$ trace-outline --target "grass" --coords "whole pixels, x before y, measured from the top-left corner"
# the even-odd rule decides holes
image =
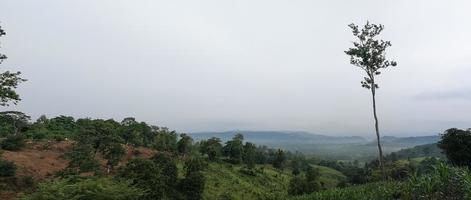
[[[290,170],[285,170],[281,171],[274,168],[269,165],[257,165],[255,169],[255,175],[248,175],[240,170],[244,167],[241,165],[235,165],[224,163],[209,163],[208,167],[204,172],[206,180],[205,189],[203,195],[204,200],[223,199],[245,200],[256,199],[284,199],[287,195],[287,191],[290,179],[293,177]],[[320,169],[321,176],[320,178],[326,188],[330,188],[334,187],[339,183],[346,178],[342,173],[331,168],[316,165],[315,167]]]
[[[318,168],[321,175],[320,174],[320,179],[321,183],[323,183],[325,188],[332,188],[336,187],[339,183],[346,180],[347,178],[345,175],[338,171],[334,169],[328,167],[316,165],[312,165],[313,167]]]
[[[216,199],[232,199],[236,200],[255,199],[261,199],[266,197],[270,193],[275,193],[279,192],[283,195],[286,195],[287,188],[291,175],[288,171],[279,171],[269,166],[256,166],[258,172],[254,176],[245,174],[239,170],[243,167],[239,165],[232,165],[224,163],[210,163],[204,173],[206,180],[205,189],[203,195],[203,199],[209,200]]]
[[[396,199],[399,194],[401,186],[401,183],[397,182],[380,182],[378,183],[374,183],[357,186],[353,186],[345,188],[337,188],[326,190],[311,194],[297,197],[290,198],[290,200],[391,200]]]
[[[443,164],[442,165],[438,165],[432,173],[418,177],[413,175],[408,181],[400,182],[395,181],[371,183],[363,185],[347,187],[348,188],[335,188],[321,191],[307,195],[295,197],[291,197],[290,200],[380,200],[392,200],[396,199],[407,200],[417,200],[421,199],[426,200],[461,200],[470,199],[471,195],[471,176],[469,170],[462,168],[451,167]]]

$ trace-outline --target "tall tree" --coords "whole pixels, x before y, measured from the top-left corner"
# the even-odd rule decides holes
[[[363,81],[361,81],[361,86],[371,91],[372,96],[373,112],[375,123],[375,129],[379,154],[379,165],[381,169],[383,178],[385,178],[385,174],[382,149],[380,140],[380,136],[377,113],[376,110],[376,91],[379,87],[375,78],[382,73],[379,71],[388,67],[397,65],[396,61],[390,61],[386,59],[386,49],[392,44],[388,41],[378,40],[376,37],[384,30],[384,26],[380,24],[378,25],[367,22],[361,30],[360,30],[358,26],[352,23],[349,26],[352,30],[353,35],[359,40],[353,43],[354,47],[348,49],[345,53],[350,56],[350,63],[362,69],[366,74]]]
[[[18,134],[25,128],[28,126],[28,123],[31,117],[21,112],[15,111],[6,111],[4,112],[0,112],[0,123],[3,127],[4,126],[6,125],[11,126],[12,130],[11,129],[9,134],[17,135]],[[1,128],[0,131],[0,135],[2,135],[1,132]],[[6,124],[2,124],[5,123],[6,121]]]
[[[222,146],[221,141],[219,138],[213,137],[205,141],[201,141],[200,146],[200,152],[203,154],[207,154],[209,159],[209,160],[214,161],[218,159],[218,158],[222,153]]]
[[[249,169],[253,169],[255,166],[256,160],[255,155],[256,157],[256,152],[257,148],[256,145],[250,142],[246,142],[244,146],[243,160],[245,164],[246,164]]]
[[[447,129],[441,136],[441,140],[438,142],[438,146],[443,152],[451,163],[455,165],[460,166],[471,167],[471,131],[467,129],[467,131],[455,128]]]
[[[193,141],[191,137],[186,134],[182,134],[180,135],[181,139],[177,142],[177,149],[180,154],[184,155],[190,152],[190,149]]]
[[[277,168],[278,169],[282,169],[284,167],[284,163],[286,160],[286,156],[284,151],[280,149],[278,149],[275,154],[275,157],[273,163],[273,167]]]
[[[11,101],[14,104],[16,104],[21,100],[19,96],[16,92],[15,90],[20,83],[25,81],[27,80],[20,77],[21,73],[22,72],[15,72],[5,71],[7,72],[0,73],[0,106],[8,106]],[[0,53],[0,64],[2,64],[4,60],[8,59],[6,55]],[[0,25],[0,37],[6,34]]]
[[[223,151],[224,155],[229,157],[230,162],[237,164],[241,163],[243,158],[244,148],[243,143],[243,139],[244,139],[242,134],[236,134],[233,138],[232,140],[226,142],[226,144],[223,148]]]

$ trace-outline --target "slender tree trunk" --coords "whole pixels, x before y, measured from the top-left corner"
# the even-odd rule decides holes
[[[17,120],[13,119],[13,123],[14,133],[15,137],[18,133],[19,132],[17,127],[16,126],[16,121]]]
[[[373,80],[371,90],[372,94],[373,110],[375,122],[375,129],[377,140],[377,144],[379,153],[379,157],[378,162],[379,160],[379,165],[381,172],[383,181],[384,180],[386,180],[386,176],[384,167],[383,156],[382,148],[380,140],[380,136],[379,129],[378,120],[376,110],[375,90],[375,84]]]

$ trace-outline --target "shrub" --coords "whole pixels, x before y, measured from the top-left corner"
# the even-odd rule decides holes
[[[406,200],[463,200],[470,199],[471,191],[471,175],[467,169],[451,167],[447,165],[442,164],[435,167],[435,170],[430,174],[424,175],[419,177],[414,175],[407,181],[403,182],[380,182],[344,188],[337,188],[318,192],[308,195],[297,197],[291,199],[304,200],[349,200],[353,199],[366,200],[395,200],[397,199]]]
[[[88,172],[97,171],[99,168],[99,164],[97,160],[95,158],[95,153],[93,148],[88,144],[74,144],[73,148],[67,152],[66,151],[65,157],[70,160],[68,168],[72,168],[79,169],[80,172]]]
[[[163,177],[162,179],[161,171],[155,163],[149,160],[135,158],[128,162],[127,165],[120,169],[117,177],[130,181],[132,185],[140,188],[144,188],[146,191],[141,199],[145,200],[162,199],[165,194],[165,183]]]
[[[404,198],[411,199],[418,199],[441,200],[449,200],[469,199],[471,192],[471,177],[469,172],[467,169],[451,167],[443,164],[441,164],[436,167],[434,172],[432,174],[418,177],[413,175],[405,188],[405,192]]]
[[[0,177],[10,177],[15,176],[16,172],[16,165],[12,162],[1,159],[0,160]]]
[[[250,176],[256,176],[257,174],[257,173],[254,169],[246,168],[248,167],[244,167],[242,168],[238,171],[242,174]]]
[[[21,176],[23,177],[19,177],[16,181],[16,184],[18,188],[25,188],[25,189],[29,188],[33,188],[35,186],[35,182],[33,177],[31,176]]]
[[[40,184],[36,192],[26,197],[23,197],[22,200],[70,200],[72,199],[83,200],[139,200],[143,193],[143,191],[130,185],[128,182],[116,181],[104,178],[97,179],[92,178],[88,179],[70,180],[66,179]]]
[[[445,133],[441,135],[441,141],[438,142],[438,146],[444,153],[450,162],[454,164],[454,165],[471,167],[471,131],[467,130],[462,130],[454,128],[445,131]]]
[[[25,138],[21,135],[10,135],[4,140],[0,143],[0,145],[2,149],[14,151],[19,150],[25,146]]]
[[[185,196],[187,200],[198,200],[202,199],[202,196],[204,188],[205,183],[205,179],[202,173],[198,172],[192,172],[194,173],[187,174],[187,175],[180,183],[180,190]]]

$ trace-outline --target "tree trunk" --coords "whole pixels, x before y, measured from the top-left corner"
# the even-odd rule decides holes
[[[378,162],[379,160],[379,165],[381,172],[383,181],[384,180],[386,180],[386,175],[384,167],[383,157],[382,146],[381,148],[379,129],[378,120],[376,112],[376,106],[375,93],[375,89],[376,89],[374,81],[372,81],[372,85],[371,90],[372,94],[373,110],[375,122],[375,129],[377,140],[377,144],[379,152],[379,157]]]

